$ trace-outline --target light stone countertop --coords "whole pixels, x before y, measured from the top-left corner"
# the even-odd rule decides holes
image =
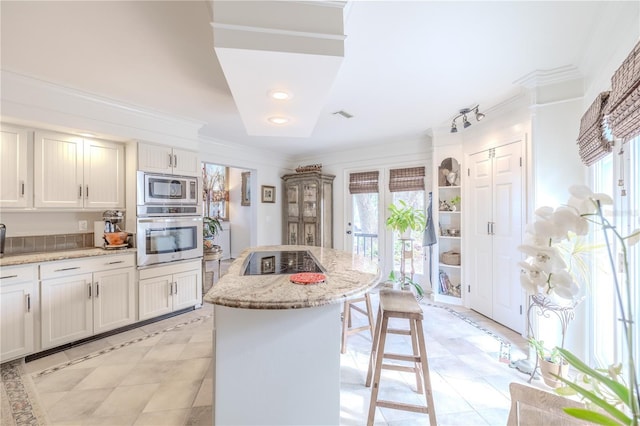
[[[136,248],[130,248],[114,250],[108,250],[100,248],[85,248],[87,249],[68,250],[48,252],[33,253],[17,255],[6,255],[0,259],[0,267],[7,267],[12,266],[63,260],[108,255],[116,255],[136,252]]]
[[[216,283],[204,297],[205,302],[236,308],[261,309],[290,309],[311,307],[344,302],[345,300],[359,296],[378,284],[380,272],[377,263],[356,254],[327,248],[304,246],[278,245],[280,246],[265,246],[246,249],[231,265],[227,273]],[[326,271],[325,283],[305,285],[294,284],[289,281],[290,274],[243,276],[241,270],[245,260],[252,252],[259,251],[299,251],[309,250]]]

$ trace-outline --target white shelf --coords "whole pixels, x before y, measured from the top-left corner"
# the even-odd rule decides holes
[[[462,238],[458,236],[441,236],[438,238],[445,239],[455,240],[459,240]]]
[[[442,189],[461,189],[461,186],[440,186],[437,188]]]
[[[440,262],[439,265],[440,267],[444,267],[454,269],[461,269],[461,265],[451,265]]]
[[[450,211],[442,210],[438,212],[441,214],[445,213],[448,214],[459,214],[462,212],[458,210],[454,211]]]

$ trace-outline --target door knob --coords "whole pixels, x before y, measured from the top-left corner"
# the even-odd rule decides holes
[[[346,234],[350,235],[353,233],[351,232],[353,231],[349,230],[345,232],[347,233]]]

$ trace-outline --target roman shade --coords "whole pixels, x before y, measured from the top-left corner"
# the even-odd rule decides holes
[[[612,77],[612,91],[605,112],[607,123],[614,137],[620,139],[625,143],[634,137],[640,134],[640,41],[617,70]]]
[[[390,192],[411,191],[415,191],[424,190],[425,186],[424,183],[425,171],[425,167],[411,167],[413,168],[391,169],[390,172],[389,188]]]
[[[379,180],[379,171],[370,171],[368,172],[350,173],[349,186],[349,190],[350,194],[371,193],[379,193],[378,179]]]
[[[583,116],[580,125],[580,131],[578,139],[579,155],[583,162],[588,166],[594,163],[605,156],[612,151],[612,143],[606,137],[604,133],[604,110],[610,95],[610,91],[600,93]]]

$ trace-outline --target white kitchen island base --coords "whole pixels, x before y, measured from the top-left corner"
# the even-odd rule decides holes
[[[215,305],[214,310],[215,323],[214,345],[214,425],[338,425],[340,416],[340,345],[341,333],[340,318],[342,303],[335,303],[321,306],[296,309],[246,309]]]

